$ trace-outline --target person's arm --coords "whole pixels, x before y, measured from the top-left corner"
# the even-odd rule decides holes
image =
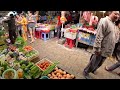
[[[27,19],[22,19],[21,22],[22,25],[27,25]]]
[[[95,52],[101,52],[101,44],[103,39],[105,35],[104,34],[107,28],[107,24],[106,20],[102,19],[101,19],[99,23],[97,28],[97,32],[94,44],[94,48]]]
[[[10,19],[8,18],[9,19],[5,19],[1,22],[9,23]]]

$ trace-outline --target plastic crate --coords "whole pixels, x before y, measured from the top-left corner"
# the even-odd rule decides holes
[[[43,60],[38,61],[35,65],[39,67],[43,72],[44,70],[37,65],[40,64],[46,61],[47,61],[51,64],[50,65],[54,63],[52,62],[48,59],[46,58],[41,59]],[[49,66],[45,69],[46,70]]]
[[[90,38],[90,45],[93,46],[95,41],[96,36],[95,35],[91,35]]]
[[[76,39],[76,37],[77,33],[68,32],[64,32],[64,37],[67,38],[72,39],[72,40]]]
[[[27,57],[27,60],[30,61],[31,61],[39,57],[39,52],[36,50],[34,48],[34,51],[36,51],[36,55],[34,56]]]
[[[81,37],[80,40],[87,43],[88,44],[90,44],[91,40],[90,42],[90,39],[88,39]]]
[[[61,70],[66,72],[66,74],[73,75],[69,73],[59,67],[56,68],[60,69],[61,69]],[[51,73],[55,71],[55,69],[54,69],[50,74],[53,74]],[[76,79],[75,75],[74,78],[71,79]],[[51,79],[49,76],[48,77]],[[59,78],[58,77],[58,79],[59,79]]]

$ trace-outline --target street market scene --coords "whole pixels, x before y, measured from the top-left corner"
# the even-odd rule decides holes
[[[120,79],[120,22],[120,15],[119,11],[0,11],[0,79]]]

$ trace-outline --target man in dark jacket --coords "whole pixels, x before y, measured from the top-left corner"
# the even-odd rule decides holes
[[[11,44],[14,44],[17,37],[16,34],[16,30],[15,19],[13,14],[10,14],[10,18],[9,16],[8,19],[3,22],[9,23],[8,24],[9,37],[11,41]]]

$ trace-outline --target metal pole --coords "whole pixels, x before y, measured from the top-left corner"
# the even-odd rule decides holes
[[[79,23],[80,23],[80,20],[82,16],[82,11],[80,11]]]

